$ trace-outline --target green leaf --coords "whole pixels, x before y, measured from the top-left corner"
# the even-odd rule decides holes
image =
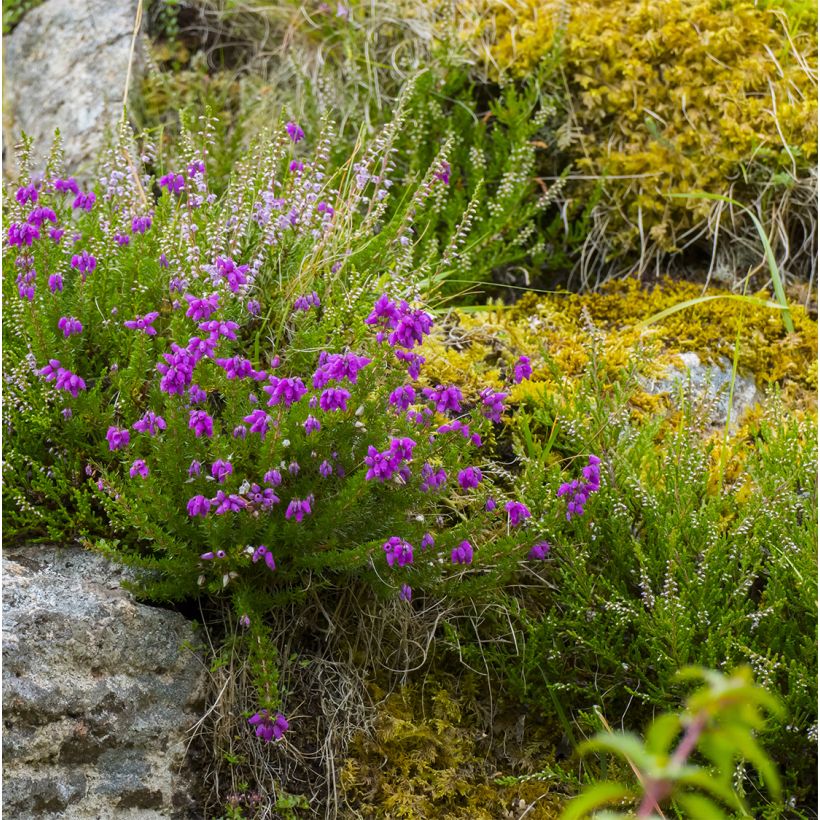
[[[693,820],[727,820],[727,815],[710,798],[697,794],[682,794],[674,796],[674,803],[684,810],[684,816]]]
[[[779,799],[781,795],[780,780],[776,768],[767,755],[752,736],[746,729],[735,726],[724,726],[723,730],[736,744],[739,752],[755,767],[762,777],[766,786],[773,797]]]
[[[590,812],[602,806],[619,801],[631,796],[631,791],[623,785],[610,782],[605,782],[594,785],[577,798],[570,802],[561,816],[561,820],[582,820],[588,816]]]
[[[681,721],[679,716],[675,714],[663,714],[653,721],[646,733],[645,746],[648,751],[659,755],[668,753],[672,743],[681,730]]]
[[[689,766],[686,771],[676,778],[678,784],[693,786],[708,792],[736,810],[745,811],[742,800],[727,783],[722,782],[705,770]]]
[[[583,743],[578,747],[579,754],[584,754],[589,751],[602,751],[609,752],[623,756],[642,770],[647,770],[656,766],[653,758],[644,747],[640,739],[635,735],[630,733],[620,734],[611,734],[599,733],[590,740]]]
[[[637,324],[637,327],[643,327],[657,322],[679,311],[707,302],[720,299],[724,299],[738,301],[757,306],[765,307],[778,310],[782,310],[781,305],[775,302],[759,299],[755,297],[737,294],[721,294],[698,297],[681,302],[657,313],[643,320]]]

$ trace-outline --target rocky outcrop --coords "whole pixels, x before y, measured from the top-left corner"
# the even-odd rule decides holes
[[[34,138],[35,155],[40,159],[33,166],[41,169],[52,144],[55,127],[61,131],[65,153],[66,167],[80,177],[100,150],[107,129],[114,133],[120,120],[133,34],[138,4],[137,0],[47,0],[26,14],[11,34],[4,38],[4,172],[13,173],[11,148],[22,131]],[[138,36],[135,50],[130,85],[132,91],[139,89],[143,62],[142,40]]]
[[[181,614],[139,604],[119,586],[123,571],[99,556],[76,548],[31,547],[5,550],[3,562],[3,814],[12,819],[70,818],[77,820],[128,818],[143,820],[202,817],[189,745],[189,731],[203,712],[206,672],[203,662],[193,649],[197,635]]]
[[[725,426],[728,412],[732,377],[732,362],[722,357],[713,363],[705,363],[696,353],[686,352],[678,355],[682,366],[669,368],[664,378],[643,380],[645,389],[652,394],[667,393],[677,405],[682,397],[689,401],[706,405],[710,425],[717,428]],[[753,375],[737,373],[732,394],[731,428],[735,429],[746,411],[756,405],[762,398]]]

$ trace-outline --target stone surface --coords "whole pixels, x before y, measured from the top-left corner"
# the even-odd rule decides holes
[[[702,362],[699,356],[692,352],[677,354],[681,362],[681,367],[671,367],[664,378],[645,381],[644,387],[649,392],[655,394],[667,393],[677,405],[682,395],[690,401],[707,404],[708,420],[712,427],[725,427],[729,404],[729,398],[732,369],[732,362],[722,357],[712,364]],[[744,413],[762,399],[753,376],[737,373],[732,400],[731,428],[736,428]]]
[[[4,37],[4,172],[13,174],[13,146],[22,130],[35,139],[35,169],[42,169],[53,140],[54,129],[59,127],[63,140],[67,171],[83,177],[103,144],[106,129],[115,132],[120,119],[132,39],[138,4],[137,0],[48,0],[28,12],[10,35]],[[139,91],[144,60],[142,38],[138,36],[129,88],[134,93]]]
[[[31,547],[5,549],[3,560],[3,815],[17,820],[67,818],[74,820],[191,818],[203,816],[197,810],[197,781],[188,748],[188,731],[203,713],[206,675],[204,663],[189,647],[196,644],[196,634],[183,615],[138,603],[119,586],[124,572],[99,556],[79,548]]]

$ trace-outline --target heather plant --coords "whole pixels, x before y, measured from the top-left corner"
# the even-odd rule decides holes
[[[26,178],[8,193],[4,266],[6,403],[6,535],[76,537],[137,569],[140,595],[167,601],[225,595],[245,633],[244,647],[260,701],[247,726],[263,741],[280,740],[290,727],[278,686],[277,650],[266,628],[266,616],[279,605],[354,582],[410,605],[417,587],[444,588],[456,596],[491,588],[523,561],[544,560],[544,549],[527,523],[532,514],[484,453],[504,409],[505,391],[487,388],[479,401],[467,401],[458,387],[425,378],[421,346],[435,319],[421,300],[412,260],[411,224],[423,223],[425,202],[450,183],[445,156],[438,157],[402,208],[385,220],[396,123],[338,170],[329,165],[330,127],[305,151],[309,137],[299,123],[288,122],[241,165],[224,197],[210,191],[207,168],[211,127],[188,135],[186,163],[149,176],[124,132],[93,187],[58,172],[59,148],[41,179]],[[511,384],[529,378],[530,366],[523,358],[510,373]],[[474,564],[488,567],[470,583],[461,579]],[[25,145],[20,166],[29,174]]]

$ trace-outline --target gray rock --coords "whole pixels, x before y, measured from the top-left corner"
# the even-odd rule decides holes
[[[679,405],[681,398],[705,408],[709,425],[713,427],[725,427],[729,404],[729,399],[732,371],[732,362],[722,357],[712,364],[703,363],[697,353],[687,352],[678,355],[682,366],[669,368],[664,378],[644,381],[644,389],[653,394],[669,394],[672,401]],[[735,429],[746,411],[758,403],[762,397],[753,376],[738,372],[736,376],[732,398],[731,428]]]
[[[47,0],[28,12],[11,34],[4,38],[5,97],[4,118],[5,145],[11,147],[23,131],[34,138],[36,161],[32,168],[41,170],[52,144],[55,127],[59,128],[63,139],[67,171],[83,177],[104,143],[106,128],[115,133],[121,116],[132,39],[138,4],[137,0]],[[135,93],[139,91],[144,62],[144,47],[140,35],[136,44],[129,90]],[[13,152],[4,150],[4,172],[12,173]]]
[[[196,810],[198,786],[188,748],[188,732],[203,713],[206,678],[205,664],[189,647],[196,645],[195,631],[181,614],[137,603],[119,584],[124,571],[98,555],[76,548],[36,547],[5,549],[3,561],[3,812],[11,819],[71,818],[75,820],[110,818],[153,820],[202,816]]]

